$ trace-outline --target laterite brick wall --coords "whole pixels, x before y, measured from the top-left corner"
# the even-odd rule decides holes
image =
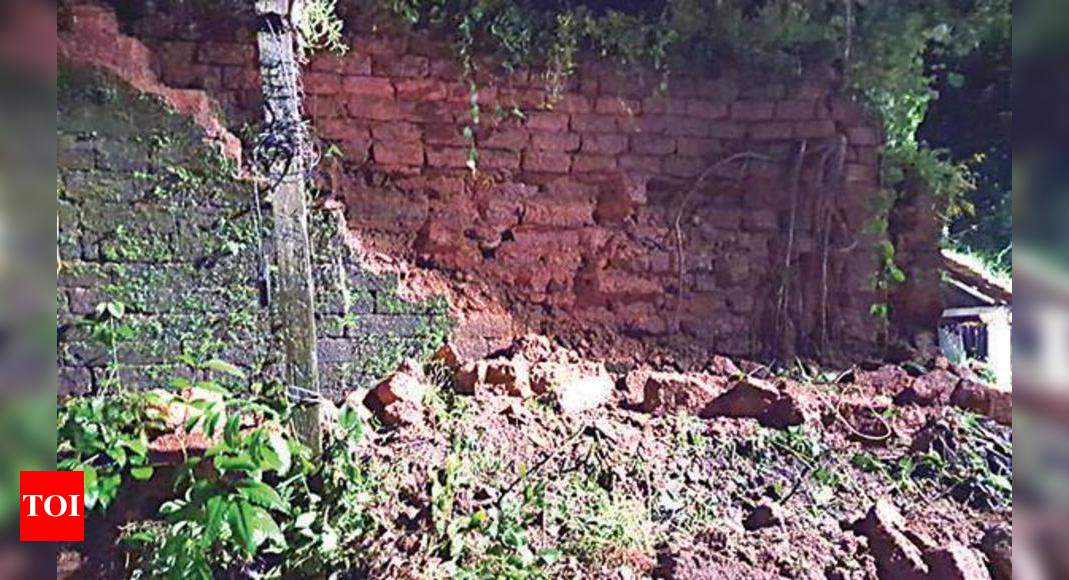
[[[257,221],[252,184],[235,178],[232,164],[203,142],[205,131],[152,94],[141,93],[112,75],[84,68],[63,66],[58,81],[58,201],[57,356],[61,396],[121,388],[166,387],[177,377],[198,378],[218,359],[240,367],[253,378],[277,377],[279,348],[272,340],[270,297],[264,292],[262,256],[271,256],[270,208],[263,208],[264,220]],[[408,302],[397,297],[396,280],[364,271],[342,238],[344,225],[338,212],[320,208],[313,213],[314,269],[316,277],[320,369],[326,394],[337,399],[353,388],[367,387],[394,368],[402,356],[417,355],[437,345],[449,324],[441,304]]]
[[[472,125],[469,88],[448,46],[425,32],[367,30],[366,19],[350,13],[350,53],[315,56],[303,70],[307,110],[320,137],[342,150],[342,164],[333,171],[334,194],[345,202],[350,227],[375,247],[452,279],[458,288],[478,287],[504,306],[509,317],[457,329],[469,354],[485,353],[506,344],[512,335],[532,330],[558,335],[595,350],[630,350],[632,345],[662,345],[681,351],[780,356],[870,353],[877,327],[868,310],[878,300],[869,283],[875,267],[871,238],[862,233],[874,210],[882,136],[878,125],[838,91],[835,75],[820,66],[798,77],[761,75],[740,67],[673,73],[662,93],[659,75],[587,62],[556,92],[536,70],[478,76],[479,124]],[[152,48],[157,72],[169,86],[205,89],[222,103],[232,127],[260,117],[255,41],[241,19],[159,12],[129,19],[126,28]],[[479,171],[474,176],[466,167],[472,142],[465,138],[464,127],[472,127]],[[936,240],[923,239],[917,246],[936,249]]]

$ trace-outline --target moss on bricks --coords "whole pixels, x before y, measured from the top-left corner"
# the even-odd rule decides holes
[[[140,94],[106,73],[66,68],[59,71],[58,176],[60,270],[57,297],[57,320],[62,329],[57,356],[66,393],[85,392],[116,381],[126,389],[168,385],[174,375],[195,376],[197,365],[217,357],[270,377],[278,371],[279,352],[271,332],[270,298],[261,280],[271,249],[270,207],[257,212],[252,184],[235,178],[235,167],[203,141],[203,133],[191,120],[168,109],[158,97]],[[444,299],[411,303],[398,298],[396,278],[364,271],[344,240],[344,222],[337,213],[316,209],[311,216],[323,389],[335,398],[354,388],[365,387],[396,367],[402,357],[430,355],[445,339],[453,326]]]

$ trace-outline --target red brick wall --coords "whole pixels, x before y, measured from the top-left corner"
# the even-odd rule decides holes
[[[874,268],[871,241],[861,235],[877,184],[880,130],[849,101],[837,95],[830,74],[812,73],[797,81],[728,71],[693,76],[674,74],[664,95],[654,90],[655,75],[584,64],[559,98],[552,98],[539,75],[523,72],[480,79],[481,122],[476,130],[480,173],[473,177],[465,168],[468,146],[461,132],[470,121],[468,88],[448,47],[422,34],[354,34],[347,56],[316,56],[303,71],[308,110],[319,136],[343,149],[346,175],[337,192],[346,202],[351,227],[367,239],[462,284],[479,284],[512,313],[515,328],[483,325],[481,349],[492,349],[517,330],[545,330],[574,337],[596,335],[621,345],[662,343],[696,352],[815,354],[821,349],[854,353],[870,349],[874,335],[869,278]],[[153,48],[160,78],[172,86],[207,89],[229,110],[232,124],[260,117],[254,41],[243,26],[155,15],[132,24],[131,30]],[[697,176],[719,160],[740,152],[757,152],[770,160],[731,164],[709,178],[688,198]],[[797,153],[804,142],[807,153],[800,161],[800,179],[793,178]],[[495,113],[519,107],[525,118]],[[781,287],[789,264],[791,283]]]

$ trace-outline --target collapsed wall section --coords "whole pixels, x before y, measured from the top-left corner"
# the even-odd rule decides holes
[[[344,201],[350,227],[368,246],[406,262],[414,277],[426,276],[449,289],[460,308],[457,338],[465,355],[477,356],[507,345],[515,335],[533,331],[554,335],[593,355],[632,358],[657,350],[699,361],[710,352],[769,357],[863,355],[875,352],[879,324],[870,314],[871,305],[882,300],[872,289],[874,239],[863,232],[877,205],[880,127],[838,90],[836,74],[821,66],[799,76],[758,74],[741,67],[673,74],[662,92],[660,75],[584,62],[562,86],[550,86],[539,70],[477,75],[479,122],[473,123],[470,87],[447,44],[427,33],[369,27],[370,19],[354,12],[348,22],[350,53],[315,56],[303,72],[306,106],[318,134],[341,154],[330,173],[333,194]],[[127,28],[152,48],[156,71],[169,85],[206,90],[221,102],[233,124],[257,118],[260,102],[251,29],[240,16],[215,14],[210,19],[174,8],[134,16]],[[469,172],[473,144],[479,170]],[[495,70],[490,59],[480,61],[483,71]],[[916,241],[935,248],[937,239]]]
[[[195,378],[224,361],[264,380],[278,375],[277,345],[273,344],[269,293],[270,209],[258,206],[253,184],[236,178],[232,162],[204,140],[208,135],[191,117],[174,112],[160,96],[140,92],[112,74],[90,69],[63,67],[59,76],[58,154],[58,360],[61,396],[109,389],[166,386],[176,377]],[[440,342],[449,327],[442,303],[411,303],[397,297],[395,278],[372,274],[360,267],[344,235],[344,223],[339,211],[321,207],[312,213],[321,372],[326,393],[334,397],[367,385],[393,368],[403,356],[414,356]]]

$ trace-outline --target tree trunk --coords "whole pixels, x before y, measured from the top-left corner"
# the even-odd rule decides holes
[[[265,138],[261,143],[266,163],[273,216],[277,274],[277,290],[274,302],[286,359],[286,371],[290,395],[299,405],[296,418],[300,435],[314,451],[321,448],[318,420],[319,383],[318,378],[313,286],[304,181],[305,165],[303,154],[307,145],[302,128],[301,105],[298,84],[299,67],[295,57],[296,26],[301,16],[302,0],[257,0],[258,44],[266,129]]]

